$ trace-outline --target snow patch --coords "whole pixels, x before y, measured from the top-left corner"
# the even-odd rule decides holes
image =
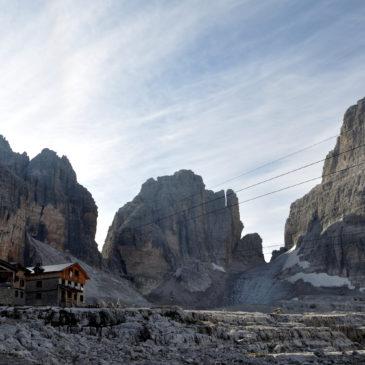
[[[295,244],[292,248],[287,251],[289,253],[290,253],[296,250],[296,246]]]
[[[365,287],[363,287],[358,290],[362,293],[365,292]]]
[[[292,251],[288,251],[287,258],[287,259],[283,267],[283,269],[287,269],[292,267],[296,265],[300,266],[301,268],[306,269],[309,267],[310,267],[310,263],[307,261],[301,261],[300,259],[300,255],[298,254],[298,250],[294,250]]]
[[[336,276],[331,276],[326,273],[305,273],[301,272],[292,276],[287,279],[289,282],[294,283],[298,281],[298,280],[302,280],[310,284],[315,287],[339,287],[346,286],[350,289],[356,289],[351,283],[351,281],[347,278]]]
[[[222,272],[226,272],[224,268],[221,266],[214,263],[212,263],[212,266],[213,270],[221,271]]]

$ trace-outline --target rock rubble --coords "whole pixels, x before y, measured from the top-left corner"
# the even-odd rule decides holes
[[[22,364],[106,364],[254,364],[260,365],[277,364],[362,364],[365,360],[365,317],[364,313],[298,314],[272,314],[233,312],[214,312],[184,311],[175,307],[167,307],[152,309],[110,309],[4,308],[0,309],[0,353],[9,359],[15,359]]]

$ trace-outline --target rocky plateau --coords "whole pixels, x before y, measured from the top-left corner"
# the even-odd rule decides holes
[[[23,365],[40,364],[44,365],[71,364],[138,364],[143,365],[174,364],[236,364],[259,365],[280,364],[284,365],[303,364],[326,365],[365,364],[365,313],[294,314],[199,311],[187,311],[174,307],[149,309],[85,309],[33,308],[0,308],[0,364],[14,364]]]

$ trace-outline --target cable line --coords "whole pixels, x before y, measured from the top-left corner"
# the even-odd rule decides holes
[[[235,194],[252,188],[274,180],[279,178],[304,169],[315,165],[320,163],[337,157],[365,146],[365,144],[361,144],[363,145],[356,146],[348,150],[340,152],[340,153],[332,155],[320,160],[307,164],[295,169],[286,172],[258,182],[254,184],[250,185],[234,191],[223,196],[221,196],[211,199],[181,210],[175,212],[163,217],[158,218],[155,222],[158,222],[162,220],[167,219],[175,215],[187,212],[191,210],[222,199],[225,199],[230,196]],[[318,177],[315,178],[308,181],[304,182],[305,183],[318,179]],[[225,210],[226,207],[220,208]],[[326,177],[324,175],[319,178]],[[266,194],[262,195],[266,197]],[[153,224],[149,223],[145,225]]]
[[[219,208],[202,214],[194,217],[187,218],[187,220],[194,219],[194,220],[203,216],[216,212],[222,211],[232,207],[237,206],[260,199],[264,197],[278,193],[310,182],[329,176],[346,171],[355,167],[361,166],[365,164],[365,161],[360,162],[362,163],[355,164],[345,168],[326,174],[313,178],[302,181],[298,183],[294,184],[263,194],[254,197],[249,199]],[[143,227],[154,224],[156,223],[174,216],[177,214],[183,213],[188,211],[192,209],[186,209],[181,211],[173,213],[167,216],[158,219],[154,221],[140,226],[130,227],[134,229]],[[335,181],[337,180],[332,180]]]
[[[354,131],[358,129],[363,129],[365,126],[358,126],[360,127],[351,128],[343,131],[339,134],[331,136],[319,141],[307,146],[271,161],[270,161],[252,169],[246,171],[240,174],[226,180],[211,187],[206,190],[212,190],[220,186],[244,176],[248,175],[261,169],[280,161],[284,160],[288,158],[315,147],[328,141],[337,138],[341,137],[350,132]],[[199,193],[195,193],[182,198],[176,201],[177,203],[201,194],[205,191],[201,190]]]
[[[331,176],[337,173],[343,172],[355,167],[357,167],[365,164],[365,161],[362,162],[348,167],[340,170],[334,171],[334,172],[317,177],[305,180],[295,184],[291,185],[263,194],[254,197],[237,203],[232,204],[229,206],[215,210],[218,211],[235,206],[241,205],[261,198],[281,192],[289,189],[295,187],[300,186],[307,183],[320,179],[324,177]],[[210,211],[212,212],[207,212],[207,214],[213,213],[215,211]],[[197,218],[201,216],[203,216],[202,215],[195,217]]]
[[[252,188],[274,180],[288,175],[292,173],[297,172],[306,168],[311,167],[322,162],[333,159],[346,153],[351,152],[362,147],[365,147],[365,144],[361,144],[363,145],[356,146],[348,150],[340,152],[340,153],[326,157],[326,158],[304,165],[298,168],[293,169],[283,173],[264,180],[260,181],[256,183],[242,188],[237,190],[232,191],[232,193],[228,193],[224,196],[217,197],[192,206],[187,209],[193,209],[202,205],[219,200],[238,193]],[[180,211],[183,212],[184,210]]]
[[[309,242],[314,242],[331,239],[338,238],[347,237],[347,236],[351,237],[359,235],[365,235],[365,230],[361,230],[361,231],[350,233],[342,233],[340,234],[323,236],[319,238],[311,239],[304,239],[301,243],[303,244]],[[339,246],[345,244],[342,242],[331,242],[332,246]],[[288,250],[284,252],[282,254],[290,252]],[[265,252],[265,254],[271,253],[269,252]],[[301,248],[302,246],[298,247]],[[282,246],[280,247],[285,247],[283,246]]]
[[[284,243],[280,243],[272,244],[265,246],[263,246],[263,250],[267,248],[278,247],[285,247],[285,241]],[[350,214],[355,213],[357,210],[365,208],[365,204],[361,204],[354,208],[351,208],[351,212],[347,213]],[[340,219],[340,216],[344,214],[343,212],[342,214],[338,214],[333,220]],[[305,207],[303,207],[303,208],[296,211],[297,212],[302,210],[307,208]],[[305,240],[306,243],[309,240]]]

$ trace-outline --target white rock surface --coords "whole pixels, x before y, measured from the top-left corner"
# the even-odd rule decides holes
[[[299,280],[303,280],[305,282],[309,283],[315,287],[341,287],[345,286],[351,289],[356,288],[352,284],[350,280],[347,278],[336,276],[335,275],[331,276],[325,273],[307,273],[299,272],[292,276],[287,279],[289,282],[294,283]]]

